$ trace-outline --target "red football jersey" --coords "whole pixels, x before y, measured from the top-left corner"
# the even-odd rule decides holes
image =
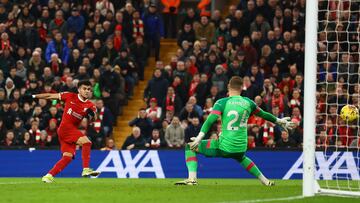
[[[96,108],[94,104],[91,101],[87,100],[83,101],[78,94],[74,93],[67,92],[63,92],[59,94],[59,99],[65,102],[65,106],[61,122],[59,128],[78,128],[79,125],[81,121],[86,115],[86,110],[90,108],[91,109],[95,112],[96,112]]]

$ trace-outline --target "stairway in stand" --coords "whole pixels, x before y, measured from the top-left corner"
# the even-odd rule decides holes
[[[127,136],[131,134],[132,128],[128,126],[128,122],[136,117],[140,108],[147,107],[143,99],[143,93],[146,87],[147,83],[152,77],[155,66],[155,57],[149,57],[148,64],[145,70],[145,81],[139,81],[139,84],[135,87],[133,99],[128,101],[128,105],[123,107],[123,114],[117,117],[117,124],[114,128],[113,133],[113,137],[115,141],[117,149],[120,149],[125,140]],[[178,47],[175,39],[161,39],[160,59],[164,62],[165,65],[169,64],[171,57],[175,55]]]

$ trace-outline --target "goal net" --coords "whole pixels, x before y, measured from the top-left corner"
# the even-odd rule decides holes
[[[359,174],[360,156],[359,120],[349,123],[340,119],[339,114],[342,107],[347,104],[352,104],[359,108],[360,98],[359,39],[360,39],[359,10],[360,0],[320,0],[318,1],[308,1],[306,13],[305,72],[305,105],[304,144],[304,175],[303,194],[308,197],[318,193],[328,193],[342,195],[360,195],[360,178]],[[311,67],[317,67],[315,74]],[[316,14],[318,21],[314,24],[315,18]],[[312,100],[315,94],[316,101]]]

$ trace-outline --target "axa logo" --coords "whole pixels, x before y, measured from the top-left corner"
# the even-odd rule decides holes
[[[157,151],[153,151],[139,150],[136,155],[133,156],[129,150],[125,150],[121,151],[110,151],[109,153],[99,166],[96,171],[100,171],[103,173],[116,173],[117,178],[139,178],[139,174],[145,172],[154,174],[156,178],[165,178],[165,176],[161,164],[158,153]]]
[[[326,154],[323,152],[316,152],[315,155],[316,166],[315,177],[317,179],[329,180],[336,179],[345,179],[360,180],[359,170],[355,160],[354,154],[351,152],[334,152],[331,154]],[[301,155],[282,179],[289,179],[295,175],[303,175],[303,155]]]

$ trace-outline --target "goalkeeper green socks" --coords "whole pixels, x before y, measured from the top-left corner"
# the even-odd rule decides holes
[[[189,145],[186,145],[185,147],[185,151],[186,165],[188,169],[189,174],[189,178],[191,179],[196,178],[197,174],[197,168],[198,164],[197,161],[196,152],[191,151]]]
[[[258,178],[262,173],[261,172],[251,159],[247,158],[249,157],[244,156],[244,157],[240,162],[241,166],[249,172],[249,173]]]

